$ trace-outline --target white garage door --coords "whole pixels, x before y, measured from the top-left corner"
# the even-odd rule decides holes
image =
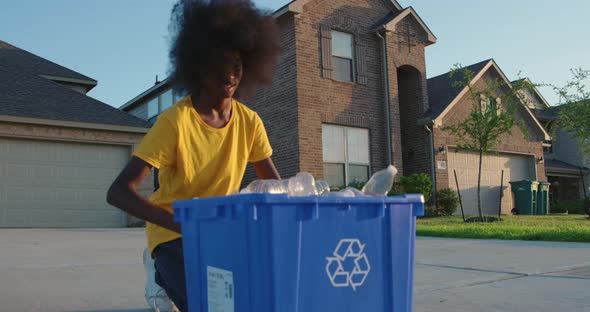
[[[512,193],[510,189],[509,181],[528,180],[536,180],[534,160],[534,156],[526,156],[500,153],[498,154],[492,153],[483,157],[481,184],[481,198],[482,210],[484,214],[494,215],[498,215],[500,192],[501,173],[504,169],[504,187],[502,203],[502,214],[509,214],[513,206]],[[474,215],[477,214],[477,186],[479,159],[478,152],[464,151],[457,152],[451,149],[448,154],[449,182],[452,189],[456,190],[456,185],[453,170],[456,170],[458,180],[464,209],[466,214]],[[461,213],[458,208],[457,213]]]
[[[123,212],[106,204],[106,192],[110,184],[125,164],[129,156],[129,148],[120,146],[12,139],[0,138],[0,227],[121,227],[126,225],[126,218]]]

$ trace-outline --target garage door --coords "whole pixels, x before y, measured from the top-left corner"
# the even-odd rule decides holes
[[[481,185],[481,199],[483,214],[497,215],[499,206],[501,173],[504,169],[504,187],[502,203],[502,213],[508,214],[513,207],[512,196],[509,181],[525,180],[536,179],[534,160],[534,156],[526,156],[500,153],[496,154],[485,155],[483,159]],[[456,170],[464,208],[466,214],[474,215],[477,214],[477,196],[478,160],[479,156],[477,152],[462,151],[458,152],[451,149],[448,154],[449,184],[452,188],[456,190],[456,185],[454,177],[453,170]]]
[[[126,225],[126,218],[123,212],[108,205],[105,200],[108,187],[129,158],[129,151],[128,147],[106,145],[11,139],[0,138],[0,227],[120,227]]]

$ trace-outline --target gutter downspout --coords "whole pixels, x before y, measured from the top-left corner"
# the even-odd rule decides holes
[[[378,30],[376,34],[380,39],[382,43],[383,69],[383,88],[385,99],[384,103],[384,107],[386,123],[386,148],[388,164],[393,164],[392,159],[392,154],[391,131],[391,123],[389,91],[389,77],[386,44],[385,38],[381,34]]]
[[[431,163],[432,179],[433,183],[432,196],[432,203],[436,204],[436,191],[437,187],[436,186],[437,181],[436,176],[436,169],[434,151],[434,138],[433,129],[429,129],[431,128],[427,124],[425,125],[424,126],[425,130],[429,133],[430,148]]]

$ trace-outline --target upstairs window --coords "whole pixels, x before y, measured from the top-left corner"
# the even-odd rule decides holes
[[[148,120],[158,115],[159,113],[159,101],[158,97],[156,97],[152,99],[147,103],[148,116]]]
[[[348,82],[353,82],[353,70],[354,66],[353,57],[353,36],[350,34],[332,30],[332,51],[333,79]]]
[[[320,26],[321,72],[323,78],[335,80],[339,81],[352,82],[364,85],[368,84],[366,47],[363,43],[362,36],[356,33],[353,35],[353,31],[345,32],[334,30],[332,25],[326,24]],[[339,27],[338,25],[333,27]]]
[[[162,112],[164,111],[173,105],[174,103],[173,93],[171,89],[168,90],[160,95],[160,99],[161,103],[160,111]]]

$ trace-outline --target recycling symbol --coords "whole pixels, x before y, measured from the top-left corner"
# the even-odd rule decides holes
[[[333,257],[327,257],[326,272],[331,282],[334,287],[350,287],[354,290],[363,285],[370,271],[370,264],[366,254],[364,252],[365,245],[364,245],[357,239],[341,239],[333,253]]]

